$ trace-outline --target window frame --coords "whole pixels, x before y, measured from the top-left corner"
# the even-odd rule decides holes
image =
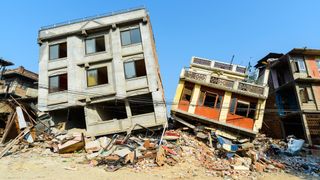
[[[306,65],[305,61],[303,57],[295,57],[295,61],[294,59],[295,62],[299,73],[306,73],[307,71]],[[301,68],[302,66],[303,64],[303,68]]]
[[[207,107],[213,109],[219,109],[217,108],[216,108],[217,102],[219,98],[220,95],[216,93],[208,91],[206,91],[205,90],[203,99],[201,105],[202,106]],[[207,94],[216,95],[214,105],[213,107],[205,106],[204,103],[207,96]]]
[[[90,55],[100,53],[106,52],[107,51],[106,48],[106,39],[104,34],[100,35],[98,35],[89,37],[85,39],[84,40],[85,53],[86,55]],[[95,40],[98,38],[102,38],[104,42],[104,50],[102,51],[97,51],[96,44],[97,41]],[[88,53],[87,50],[87,41],[89,40],[94,40],[94,45],[95,51],[93,52]]]
[[[181,95],[180,100],[178,101],[184,100],[182,101],[188,101],[190,103],[191,103],[191,101],[194,91],[193,92],[194,88],[194,85],[192,86],[188,84],[186,88],[186,85],[184,85]],[[185,94],[184,91],[185,93],[185,89],[191,90],[190,99],[189,101],[186,99],[185,99],[183,95]]]
[[[87,88],[95,87],[99,86],[108,85],[109,83],[109,77],[108,70],[108,66],[100,66],[102,67],[98,67],[87,69],[86,70],[86,79],[87,83],[85,84],[87,84]],[[106,71],[107,77],[107,83],[102,84],[98,84],[98,77],[99,76],[98,73],[98,69],[102,69],[100,68],[106,68],[107,72]],[[91,71],[92,71],[95,70],[97,71],[97,84],[95,85],[93,85],[89,86],[88,81],[89,83],[88,78],[88,72]]]
[[[249,118],[248,115],[249,117],[250,109],[250,105],[251,103],[246,101],[240,100],[237,98],[231,98],[230,104],[229,107],[229,113],[231,113],[231,114],[241,116],[241,115],[236,114],[236,112],[238,108],[238,104],[240,101],[240,103],[248,105],[248,107],[246,111],[246,116],[242,116],[248,118]],[[234,108],[233,112],[230,111],[230,110],[232,103],[232,99],[236,99],[235,102]]]
[[[68,46],[67,41],[63,41],[59,42],[51,44],[48,45],[48,52],[49,50],[48,56],[48,60],[51,61],[62,59],[64,59],[68,57]],[[51,60],[51,47],[54,46],[58,46],[58,57],[56,58],[52,58]],[[64,57],[60,57],[60,45],[62,44],[66,44],[66,56]]]
[[[48,93],[50,94],[57,93],[65,91],[68,91],[68,73],[62,73],[64,74],[53,75],[48,77]],[[60,87],[60,76],[63,76],[61,75],[66,75],[67,79],[67,84],[66,86],[67,88],[63,90],[59,90],[58,88],[58,91],[53,91],[53,92],[51,91],[50,78],[58,77],[58,87]]]
[[[130,27],[120,30],[120,36],[121,46],[124,47],[134,45],[141,44],[142,42],[142,38],[140,26],[139,25],[137,26]],[[140,42],[132,43],[132,31],[134,30],[137,29],[139,30],[139,34]],[[122,32],[123,33],[127,31],[129,31],[129,33],[130,43],[128,44],[123,44]]]
[[[147,72],[146,68],[145,59],[134,59],[136,60],[131,60],[123,62],[123,64],[125,79],[128,80],[138,78],[145,77],[147,76]],[[144,67],[145,75],[139,76],[137,76],[138,72],[137,74],[137,69],[136,65],[137,67],[136,62],[138,61],[143,61]],[[134,68],[135,76],[133,77],[127,77],[126,64],[130,64],[128,63],[132,63],[134,64]]]

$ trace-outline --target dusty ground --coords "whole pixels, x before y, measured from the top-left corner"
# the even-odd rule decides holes
[[[42,149],[32,149],[24,153],[14,154],[4,157],[0,161],[0,179],[78,179],[128,179],[132,180],[137,179],[194,179],[224,179],[220,178],[214,177],[196,162],[192,161],[186,161],[178,164],[172,167],[167,165],[163,167],[148,168],[139,170],[131,168],[123,168],[114,172],[106,172],[103,167],[93,167],[88,164],[80,164],[84,159],[84,155],[82,154],[67,156],[69,155],[60,155],[45,151]],[[283,180],[288,179],[301,179],[298,177],[283,172],[281,173],[265,173],[257,175],[257,177],[249,177],[246,179],[279,179]]]

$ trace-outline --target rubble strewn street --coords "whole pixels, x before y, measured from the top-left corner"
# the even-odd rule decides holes
[[[235,179],[240,179],[248,177],[255,179],[260,178],[269,173],[276,174],[288,173],[300,177],[318,178],[320,174],[320,160],[316,153],[320,150],[304,145],[296,154],[291,154],[287,151],[288,145],[284,140],[278,140],[267,137],[263,134],[258,134],[256,138],[252,141],[249,139],[230,139],[217,135],[222,133],[215,133],[214,129],[201,126],[196,127],[196,130],[186,127],[179,127],[176,129],[160,131],[154,131],[150,129],[135,131],[107,136],[93,137],[86,135],[86,131],[82,129],[72,129],[68,131],[53,126],[44,131],[37,136],[34,142],[28,142],[25,137],[13,145],[10,149],[5,152],[5,158],[11,158],[16,159],[30,154],[30,157],[48,157],[60,159],[62,158],[66,161],[74,161],[72,165],[62,167],[66,170],[71,171],[77,171],[79,166],[102,169],[107,172],[114,172],[125,169],[129,169],[131,173],[142,173],[154,171],[157,169],[170,169],[176,166],[178,167],[185,164],[191,164],[196,166],[197,168],[188,170],[187,174],[182,173],[171,177],[177,177],[181,178],[202,176],[211,177],[217,177]],[[0,148],[0,151],[6,150],[6,146],[11,143],[9,142]],[[200,175],[197,169],[198,168],[202,169],[204,173]]]

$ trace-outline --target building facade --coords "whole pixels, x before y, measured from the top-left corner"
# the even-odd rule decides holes
[[[197,121],[213,125],[224,129],[249,135],[254,135],[258,132],[262,125],[265,104],[268,94],[267,78],[270,71],[266,70],[265,73],[258,78],[257,83],[253,83],[245,82],[248,76],[246,67],[196,57],[192,57],[190,67],[189,69],[182,69],[180,76],[179,82],[173,102],[171,112],[172,116],[190,120],[191,121]]]
[[[161,126],[167,122],[166,108],[164,94],[151,24],[147,11],[141,8],[125,11],[108,14],[65,24],[45,27],[40,30],[38,39],[40,47],[39,70],[39,109],[50,113],[54,120],[64,120],[77,122],[84,118],[86,129],[90,135],[100,135],[126,131],[134,125],[139,124],[146,127]]]
[[[266,132],[270,132],[272,135],[280,138],[284,138],[289,135],[295,135],[296,137],[306,139],[311,144],[320,144],[320,50],[302,48],[304,49],[295,48],[285,54],[270,53],[265,57],[258,61],[257,67],[263,70],[266,66],[270,67],[269,85],[270,89],[267,105],[268,109],[273,109],[275,110],[265,114],[265,121],[266,125],[264,128]]]

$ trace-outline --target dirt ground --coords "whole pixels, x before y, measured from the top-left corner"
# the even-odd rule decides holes
[[[85,179],[128,179],[132,180],[137,179],[199,179],[222,179],[224,178],[214,177],[202,167],[197,162],[187,161],[171,166],[156,167],[143,169],[138,169],[126,167],[120,169],[114,172],[106,172],[103,167],[93,167],[87,164],[80,163],[85,159],[83,154],[61,155],[45,151],[42,149],[32,149],[24,153],[14,154],[4,157],[0,161],[0,179],[69,179],[78,179],[76,180]],[[248,177],[244,179],[279,179],[283,180],[288,179],[292,180],[304,178],[281,172],[283,173],[265,173],[257,175],[257,177]]]

